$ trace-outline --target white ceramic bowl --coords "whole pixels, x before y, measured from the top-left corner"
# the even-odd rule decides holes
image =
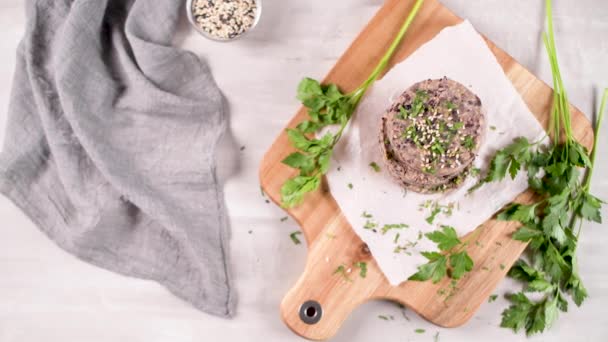
[[[198,33],[207,38],[211,40],[223,42],[228,42],[236,40],[240,38],[248,33],[254,29],[257,25],[260,19],[262,11],[262,0],[255,0],[256,4],[256,11],[254,21],[251,27],[242,33],[234,37],[230,38],[222,38],[212,35],[199,27],[194,16],[192,8],[194,0],[187,0],[186,7],[188,20]]]

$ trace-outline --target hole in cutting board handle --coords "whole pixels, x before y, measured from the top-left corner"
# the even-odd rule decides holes
[[[301,320],[305,323],[311,325],[315,324],[319,322],[322,316],[323,310],[321,306],[318,302],[313,300],[305,301],[300,307],[299,314]]]

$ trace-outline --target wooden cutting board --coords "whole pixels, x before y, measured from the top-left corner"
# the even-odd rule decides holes
[[[389,284],[366,246],[353,230],[328,190],[324,185],[321,190],[309,195],[299,207],[287,211],[301,227],[307,242],[309,251],[305,269],[298,281],[286,295],[281,305],[281,314],[284,321],[294,332],[308,339],[320,340],[332,337],[350,313],[360,304],[371,299],[388,299],[402,304],[433,323],[445,327],[455,327],[466,323],[492,292],[526,246],[510,238],[511,233],[517,228],[517,224],[490,220],[478,228],[474,244],[470,243],[467,249],[475,264],[474,269],[453,287],[447,279],[437,284],[429,282],[406,282],[396,287]],[[338,84],[344,92],[350,92],[365,80],[390,44],[413,4],[414,0],[388,0],[339,60],[324,81]],[[553,90],[490,41],[486,40],[508,77],[543,127],[547,127]],[[391,65],[406,58],[420,46],[431,39],[444,28],[463,21],[435,0],[427,0],[413,23]],[[282,164],[281,160],[293,151],[285,132],[281,132],[261,162],[260,171],[261,187],[275,203],[280,204],[280,187],[286,179],[295,175],[296,171]],[[573,126],[575,137],[588,148],[592,147],[593,133],[589,120],[578,110],[573,107]],[[339,265],[351,265],[362,260],[368,263],[367,278],[360,278],[354,266],[349,281],[333,273]],[[308,116],[302,107],[287,126],[294,127]],[[526,191],[517,198],[517,202],[528,202],[533,195]],[[417,212],[408,214],[421,215]]]

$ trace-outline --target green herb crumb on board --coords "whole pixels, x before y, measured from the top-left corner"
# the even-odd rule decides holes
[[[379,165],[375,162],[371,162],[369,165],[373,170],[373,171],[377,172],[377,173],[381,171],[381,169]]]
[[[385,70],[418,12],[424,0],[417,0],[392,43],[373,71],[365,81],[352,92],[345,94],[341,92],[336,84],[330,84],[322,85],[317,81],[310,78],[303,79],[299,84],[297,97],[307,109],[309,119],[302,122],[295,128],[287,128],[287,135],[291,143],[298,151],[292,153],[281,162],[299,171],[298,175],[287,180],[281,187],[281,202],[284,207],[293,207],[299,205],[307,194],[319,188],[322,175],[329,170],[332,153],[353,113],[367,91]],[[309,136],[325,127],[331,125],[338,125],[339,127],[336,133],[326,133],[323,137],[317,138]],[[348,187],[352,189],[352,183]]]
[[[515,139],[512,144],[497,152],[492,160],[487,174],[480,184],[502,180],[508,175],[513,178],[521,172],[527,173],[529,186],[534,192],[536,202],[509,205],[498,216],[499,220],[520,222],[522,226],[512,235],[513,239],[528,243],[527,252],[530,257],[526,260],[520,259],[508,272],[509,276],[522,282],[523,290],[507,297],[512,305],[502,313],[501,326],[517,332],[523,330],[528,335],[538,334],[551,327],[557,318],[559,311],[567,312],[569,296],[578,307],[582,304],[588,295],[578,272],[577,252],[583,221],[602,222],[600,211],[603,202],[590,193],[591,180],[597,153],[597,143],[608,97],[608,89],[604,90],[594,131],[595,135],[593,149],[591,153],[575,139],[571,121],[571,114],[568,98],[558,64],[554,35],[551,0],[546,0],[547,31],[543,35],[543,40],[549,59],[552,72],[554,93],[551,111],[549,135],[552,139],[552,144],[546,146],[536,142],[530,142],[522,137]],[[526,293],[535,293],[531,297]]]
[[[300,231],[295,231],[291,233],[290,234],[290,238],[295,245],[297,245],[301,244],[301,242],[298,238],[298,234],[299,235],[303,233]]]
[[[359,268],[359,276],[362,278],[366,278],[368,269],[367,268],[367,263],[362,261],[355,263],[354,267]]]
[[[346,266],[343,265],[339,265],[335,270],[333,273],[335,275],[341,275],[343,279],[349,282],[353,282],[352,281],[348,275],[350,269],[347,270]]]

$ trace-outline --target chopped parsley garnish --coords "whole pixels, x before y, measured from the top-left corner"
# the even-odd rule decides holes
[[[283,217],[279,220],[282,222],[284,222],[288,220],[288,217],[286,216],[284,217]]]
[[[429,224],[433,224],[434,221],[437,215],[441,212],[441,208],[439,208],[438,206],[434,208],[429,216],[425,219]]]
[[[333,273],[334,275],[338,274],[342,276],[346,281],[352,282],[352,281],[348,276],[346,268],[344,265],[339,265]]]
[[[473,138],[469,135],[468,135],[464,137],[463,145],[465,148],[469,150],[473,150],[475,146],[475,142]]]
[[[435,168],[431,166],[428,166],[424,168],[423,171],[424,172],[428,174],[435,174],[436,170]]]
[[[380,172],[381,170],[380,166],[375,162],[372,162],[368,165],[376,172]]]
[[[349,189],[353,189],[353,184],[352,183],[348,183],[347,186]]]
[[[367,272],[367,263],[362,261],[360,262],[355,263],[355,267],[359,268],[360,271],[359,274],[361,278],[366,278]]]
[[[415,333],[421,334],[425,333],[425,329],[420,329],[421,328],[413,330],[415,331]]]
[[[399,229],[408,228],[409,226],[409,225],[401,223],[402,224],[386,224],[382,227],[381,232],[382,234],[386,234],[389,230],[394,229]]]
[[[302,231],[295,231],[291,233],[290,236],[291,239],[294,244],[297,245],[301,244],[301,242],[298,238],[297,236],[303,233],[300,232]]]
[[[363,227],[365,229],[373,229],[378,227],[378,225],[377,223],[370,220],[367,220]]]
[[[437,216],[441,213],[445,215],[446,217],[450,217],[453,213],[453,209],[455,208],[455,203],[451,202],[446,205],[442,205],[435,201],[428,200],[420,205],[420,210],[430,208],[431,210],[429,216],[425,219],[429,224],[433,224]]]
[[[498,295],[494,294],[490,296],[489,295],[488,301],[489,303],[493,302],[497,299]]]
[[[446,108],[449,110],[457,109],[457,108],[456,104],[452,103],[454,102],[448,101],[445,104]]]
[[[362,217],[365,218],[372,218],[373,216],[374,215],[367,213],[365,210],[362,214]]]

